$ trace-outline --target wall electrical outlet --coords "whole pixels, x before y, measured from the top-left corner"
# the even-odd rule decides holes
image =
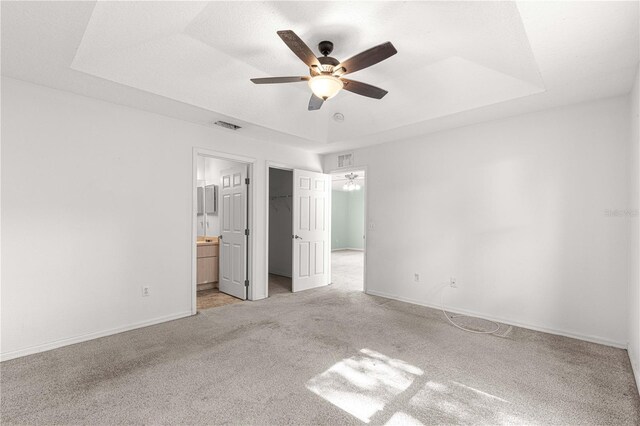
[[[420,275],[418,273],[414,273],[414,280],[415,282],[419,282],[420,280]]]
[[[142,297],[145,297],[150,296],[150,287],[148,286],[142,286]]]
[[[450,280],[450,287],[455,288],[457,288],[457,281],[455,277],[451,277]]]

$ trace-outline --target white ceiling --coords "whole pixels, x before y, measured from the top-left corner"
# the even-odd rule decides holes
[[[409,137],[534,110],[628,93],[638,64],[638,2],[182,2],[99,2],[2,2],[2,75],[16,78],[204,124],[220,119],[240,124],[247,136],[294,145],[322,153]],[[390,40],[397,47],[398,55],[349,77],[390,91],[382,101],[343,92],[326,103],[320,111],[306,111],[310,92],[306,83],[255,86],[248,80],[253,77],[307,74],[307,68],[275,34],[280,29],[293,29],[313,50],[323,38],[335,43],[334,58],[343,59],[377,44]],[[336,111],[346,118],[340,123],[331,119]]]

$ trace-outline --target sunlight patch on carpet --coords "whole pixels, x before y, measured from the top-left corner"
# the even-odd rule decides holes
[[[410,415],[406,413],[400,411],[393,414],[393,415],[385,425],[386,426],[423,426],[424,424]]]
[[[476,424],[480,423],[499,424],[527,424],[528,422],[520,417],[516,406],[508,401],[495,395],[452,380],[450,386],[439,382],[429,381],[410,398],[406,411],[419,418],[428,417],[434,413],[438,413],[444,423],[459,423]]]
[[[375,414],[380,411],[395,397],[406,390],[418,376],[423,374],[422,370],[401,360],[391,358],[370,349],[362,349],[358,355],[340,361],[324,372],[309,380],[306,385],[308,389],[334,405],[347,412],[367,424]]]

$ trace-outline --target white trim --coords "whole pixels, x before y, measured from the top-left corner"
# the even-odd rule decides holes
[[[636,386],[639,392],[640,392],[640,365],[637,365],[634,360],[635,360],[637,355],[633,353],[630,346],[628,346],[627,350],[630,361],[631,366],[633,371],[636,382]]]
[[[74,344],[112,335],[161,323],[191,316],[192,312],[188,311],[183,313],[174,314],[140,322],[103,331],[89,333],[69,338],[66,338],[38,345],[12,351],[0,354],[0,361],[5,361],[33,354],[47,351]]]
[[[267,161],[267,170],[268,168],[281,169],[279,170],[293,171],[295,168],[295,166],[277,162],[269,161]]]
[[[361,250],[364,252],[363,267],[363,292],[367,294],[367,263],[368,241],[368,236],[367,236],[369,224],[368,219],[369,206],[368,197],[368,183],[369,173],[368,166],[364,165],[359,166],[351,166],[344,168],[331,168],[322,172],[330,175],[345,172],[364,171],[364,184],[362,188],[364,196],[364,249],[352,249],[355,250]],[[330,228],[330,239],[331,237],[331,226]],[[332,215],[332,211],[330,211],[330,216]]]
[[[504,324],[546,333],[563,336],[623,349],[627,348],[626,343],[611,340],[604,338],[561,330],[537,326],[512,320],[488,315],[472,311],[447,307],[447,311],[456,314],[460,314],[467,315],[498,322]],[[441,306],[423,302],[418,300],[389,294],[372,290],[368,290],[367,294],[386,298],[440,310]]]
[[[257,191],[252,190],[256,183],[254,179],[254,164],[257,162],[255,158],[247,157],[208,149],[199,147],[193,147],[192,194],[192,260],[191,285],[190,287],[192,303],[191,310],[193,316],[197,313],[197,209],[197,162],[198,156],[207,157],[236,162],[246,164],[248,167],[247,176],[250,180],[247,196],[247,201],[250,202],[249,216],[247,219],[247,226],[251,232],[247,239],[247,244],[249,248],[249,257],[247,261],[250,266],[247,279],[249,280],[249,288],[246,295],[248,300],[255,300],[255,284],[253,278],[257,269],[254,247],[254,240],[256,232],[254,225],[254,221],[257,211]]]
[[[252,164],[256,163],[256,159],[251,157],[243,156],[225,152],[212,150],[207,148],[199,147],[194,147],[193,150],[199,154],[204,156],[213,157],[219,159],[239,162],[244,163]]]
[[[293,173],[294,166],[271,161],[266,161],[265,196],[265,230],[265,255],[266,275],[266,279],[264,284],[265,288],[265,298],[269,297],[268,291],[269,289],[269,241],[270,234],[269,227],[269,218],[270,206],[269,177],[271,168],[290,171]],[[291,261],[293,264],[293,255]],[[292,185],[292,191],[293,189],[293,183]]]
[[[332,252],[341,251],[360,251],[364,252],[365,250],[362,248],[337,248],[331,250]]]
[[[327,197],[328,201],[327,212],[326,214],[329,218],[327,222],[328,232],[327,239],[328,237],[328,245],[325,251],[326,260],[327,264],[327,274],[326,285],[332,284],[332,261],[331,254],[332,232],[332,212],[333,208],[332,189],[332,177],[330,174],[326,174],[328,177],[327,181],[328,186]],[[293,278],[292,280],[292,288],[293,286]],[[293,272],[293,266],[292,268],[292,274]],[[322,173],[324,174],[324,170]]]

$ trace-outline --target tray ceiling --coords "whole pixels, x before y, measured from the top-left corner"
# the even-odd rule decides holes
[[[44,47],[26,45],[23,53],[17,43],[59,43],[55,47],[66,52],[65,60],[56,59],[62,77],[56,85],[82,92],[82,76],[90,76],[123,87],[172,101],[198,110],[198,121],[209,112],[256,129],[251,136],[269,138],[324,152],[400,138],[507,113],[502,105],[515,105],[522,110],[546,107],[577,100],[628,92],[638,60],[638,3],[545,4],[505,2],[103,2],[75,4],[75,10],[61,4],[33,6],[2,3],[3,74],[56,86],[55,77],[19,70],[35,60],[33,53]],[[399,53],[375,66],[348,76],[389,90],[384,100],[374,100],[343,91],[316,112],[306,111],[310,92],[306,83],[255,86],[248,80],[253,77],[307,75],[307,67],[279,40],[276,30],[292,29],[315,51],[320,40],[334,41],[334,58],[345,59],[376,44],[391,40]],[[47,33],[64,32],[66,37],[41,38]],[[341,123],[332,119],[337,111],[346,117]],[[48,29],[35,27],[47,21]],[[74,87],[72,74],[80,82]]]

